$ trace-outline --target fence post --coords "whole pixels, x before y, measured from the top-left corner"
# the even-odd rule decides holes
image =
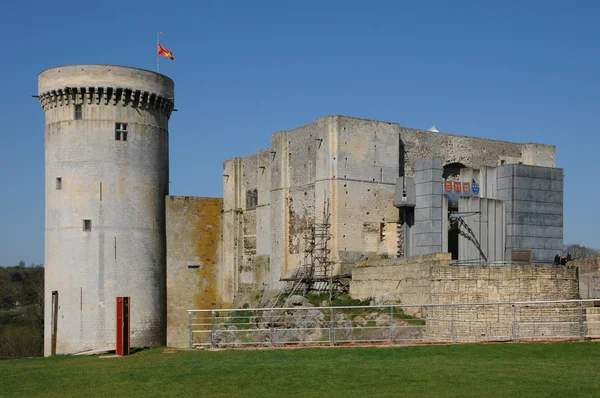
[[[514,343],[519,341],[519,337],[518,314],[518,305],[516,302],[514,305],[513,325],[513,339]]]
[[[582,301],[579,301],[578,303],[579,317],[579,336],[582,341],[585,337],[584,326],[584,321],[583,310]]]
[[[393,344],[394,344],[395,327],[396,325],[394,319],[394,308],[392,305],[390,308],[390,343]]]
[[[188,320],[189,338],[189,349],[192,349],[193,347],[193,337],[192,318],[192,313],[190,312],[188,312]]]
[[[211,311],[211,344],[212,348],[215,348],[216,346],[215,331],[216,326],[215,321],[215,310]]]
[[[334,311],[333,307],[330,307],[330,322],[329,341],[329,345],[332,346],[335,344],[335,340],[334,317]]]
[[[451,341],[454,345],[456,343],[455,326],[454,328],[455,320],[455,306],[456,305],[452,304],[451,309],[451,332],[450,330],[451,337]]]

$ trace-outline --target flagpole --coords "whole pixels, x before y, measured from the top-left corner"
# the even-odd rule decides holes
[[[155,51],[157,51],[156,64],[157,69],[157,73],[159,73],[159,58],[158,54],[159,38],[159,32],[157,29],[156,36],[157,46]]]

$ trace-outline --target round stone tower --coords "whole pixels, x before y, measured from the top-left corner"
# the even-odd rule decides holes
[[[116,324],[116,296],[131,296],[130,313],[131,346],[165,345],[166,341],[166,265],[165,198],[169,189],[168,121],[174,106],[174,82],[166,76],[146,70],[120,66],[100,65],[71,65],[44,70],[38,77],[39,99],[45,114],[45,197],[46,201],[45,242],[45,355],[50,355],[54,339],[57,355],[115,346]],[[53,291],[57,299],[58,305],[53,305]]]

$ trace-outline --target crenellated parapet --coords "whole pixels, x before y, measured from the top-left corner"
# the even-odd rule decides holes
[[[39,94],[39,101],[45,113],[49,109],[59,107],[83,104],[94,105],[130,106],[134,108],[148,109],[160,112],[169,118],[174,108],[174,104],[173,99],[166,98],[155,93],[131,88],[113,87],[66,87],[41,93]]]

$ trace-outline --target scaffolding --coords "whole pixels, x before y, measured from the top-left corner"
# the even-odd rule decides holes
[[[284,294],[291,296],[301,291],[303,296],[312,291],[329,291],[329,299],[331,303],[333,295],[333,291],[348,291],[348,286],[342,281],[350,275],[334,275],[334,264],[330,256],[331,251],[329,243],[332,237],[330,230],[331,226],[330,221],[329,203],[326,197],[324,201],[322,220],[321,218],[320,222],[315,221],[304,238],[304,257],[301,263],[290,278],[281,278],[281,281],[286,282],[286,287],[278,297],[275,304],[279,303],[279,298]]]

